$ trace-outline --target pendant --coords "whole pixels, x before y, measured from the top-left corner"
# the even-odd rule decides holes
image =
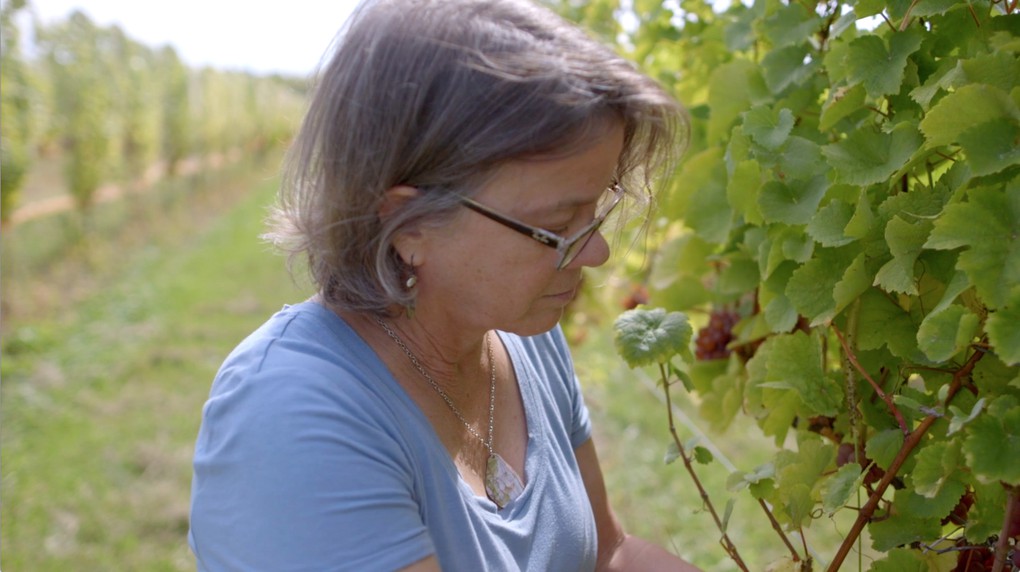
[[[523,492],[524,486],[516,472],[497,454],[491,453],[486,464],[485,487],[487,496],[501,509],[514,500]]]

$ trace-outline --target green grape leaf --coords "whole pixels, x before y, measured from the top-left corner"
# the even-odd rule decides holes
[[[714,459],[714,457],[710,450],[702,446],[698,446],[693,449],[694,454],[693,456],[695,461],[700,464],[705,465],[710,464]]]
[[[937,93],[959,85],[966,81],[966,74],[956,59],[945,59],[940,64],[938,69],[928,77],[924,83],[911,91],[910,95],[922,108],[927,109],[931,101]]]
[[[887,469],[895,458],[902,446],[904,441],[903,433],[898,429],[887,429],[877,433],[867,440],[865,447],[866,455],[876,463],[881,469]]]
[[[957,270],[952,277],[946,287],[941,300],[930,312],[935,313],[940,312],[946,309],[965,291],[970,287],[969,280],[964,272]]]
[[[824,511],[831,515],[841,508],[848,502],[855,491],[861,486],[864,476],[860,465],[854,462],[850,462],[839,468],[836,473],[827,479],[822,504]]]
[[[726,487],[729,492],[737,492],[753,484],[773,480],[775,476],[775,468],[773,463],[766,463],[757,467],[752,471],[747,473],[738,471],[731,473],[727,480]]]
[[[788,390],[765,387],[758,383],[761,393],[761,410],[759,414],[759,424],[763,432],[774,437],[777,445],[783,443],[802,405],[802,401],[797,392]]]
[[[876,271],[870,266],[877,260],[870,257],[863,252],[856,256],[851,264],[847,268],[842,277],[833,287],[833,297],[835,304],[834,315],[839,313],[871,287]]]
[[[916,335],[919,349],[933,362],[939,362],[948,360],[968,346],[978,330],[980,318],[964,306],[958,305],[951,305],[945,310],[930,313],[921,323]]]
[[[764,92],[766,89],[756,66],[749,60],[738,59],[723,64],[714,70],[709,79],[709,88],[708,103],[711,110],[707,125],[707,135],[709,144],[721,142],[729,133],[734,123],[740,115],[752,106],[752,94],[755,90],[755,83],[760,85],[759,91]]]
[[[798,442],[798,451],[783,450],[778,453],[775,460],[777,493],[781,507],[785,510],[792,526],[800,526],[810,515],[815,503],[813,492],[818,484],[823,473],[832,462],[835,456],[835,448],[817,439],[805,439]]]
[[[817,338],[798,331],[794,334],[778,335],[773,339],[772,348],[766,363],[766,382],[771,383],[777,382],[786,384],[797,393],[810,412],[819,415],[833,416],[837,414],[843,400],[841,387],[826,376],[822,366],[821,346]]]
[[[728,238],[733,221],[733,212],[726,198],[725,190],[717,180],[694,191],[688,206],[686,221],[701,237],[710,242],[721,244]]]
[[[965,430],[967,436],[963,446],[963,451],[976,478],[982,482],[1002,481],[1012,486],[1020,485],[1020,455],[1004,453],[1020,451],[1020,399],[1011,395],[1004,395],[997,398],[989,404],[985,413],[970,423]]]
[[[650,284],[654,288],[659,289],[666,288],[680,277],[689,276],[696,276],[693,270],[699,267],[708,256],[714,251],[714,247],[693,233],[686,233],[672,239],[662,246],[658,254],[657,262],[653,267]]]
[[[780,501],[780,506],[784,511],[792,527],[799,527],[810,518],[814,503],[812,496],[812,488],[805,484],[795,483],[793,484],[784,484],[777,490]]]
[[[845,87],[834,89],[827,103],[823,106],[819,124],[819,131],[826,131],[832,128],[841,120],[853,113],[863,108],[866,95],[864,87],[859,84],[849,88]]]
[[[743,131],[756,143],[769,150],[776,150],[786,141],[794,125],[795,120],[792,112],[786,108],[775,110],[766,105],[759,105],[742,114],[743,118]]]
[[[849,51],[849,42],[836,40],[829,43],[829,48],[823,57],[823,66],[832,86],[841,85],[840,89],[844,89],[849,86],[842,86],[846,81],[848,72],[846,62],[846,58]],[[862,91],[864,86],[860,86]]]
[[[808,139],[797,136],[790,136],[785,143],[779,153],[777,167],[785,179],[811,179],[818,176],[826,176],[829,170],[823,158],[820,145]]]
[[[790,300],[784,294],[779,294],[768,302],[764,310],[765,318],[771,332],[775,333],[786,332],[790,331],[796,324],[798,317],[798,313]]]
[[[875,288],[871,288],[861,295],[861,305],[859,315],[858,338],[858,348],[866,350],[873,350],[886,346],[893,355],[912,361],[918,361],[922,356],[916,345],[916,327],[908,313]]]
[[[779,222],[792,225],[799,224],[806,224],[810,221],[816,210],[828,187],[828,182],[823,175],[809,180],[779,181],[774,180],[767,183],[762,187],[758,199],[758,205],[765,222]]]
[[[987,398],[982,397],[975,402],[969,414],[965,414],[962,410],[951,404],[948,408],[952,415],[949,427],[947,431],[947,436],[950,436],[958,432],[964,427],[978,416],[983,409]]]
[[[930,572],[933,570],[947,570],[952,568],[931,567],[922,557],[921,553],[916,550],[905,548],[894,548],[887,553],[884,558],[872,562],[867,572]],[[955,555],[951,553],[949,556],[955,564]]]
[[[1014,287],[1005,304],[990,314],[987,321],[986,329],[990,343],[994,346],[996,354],[1008,365],[1020,365],[1020,288]]]
[[[798,316],[796,309],[784,293],[790,276],[795,268],[794,264],[784,264],[763,283],[759,291],[759,299],[764,308],[764,314],[767,325],[772,333],[789,332],[797,322]]]
[[[882,38],[876,35],[864,35],[850,42],[845,62],[848,73],[848,79],[851,85],[859,83],[863,85],[869,97],[876,98],[886,95],[898,93],[903,80],[908,57],[920,47],[923,37],[914,27],[907,30],[890,36],[888,49]]]
[[[914,265],[931,230],[931,223],[927,221],[911,223],[896,215],[887,223],[885,231],[885,238],[893,258],[880,268],[873,283],[888,292],[897,292],[914,295],[918,294],[917,286],[914,276]]]
[[[736,164],[727,181],[726,196],[732,209],[742,216],[747,224],[760,225],[763,221],[756,199],[758,192],[762,185],[762,173],[758,162],[753,160],[746,160]]]
[[[1020,164],[1020,125],[1015,121],[1008,121],[1000,119],[990,121],[970,128],[960,134],[959,141],[965,152],[974,176],[981,176],[996,173],[1006,168]]]
[[[871,203],[866,189],[862,189],[856,205],[854,214],[844,229],[844,233],[848,236],[855,238],[862,239],[867,237],[873,232],[880,228],[876,223],[876,217],[874,212],[871,207]]]
[[[991,85],[1006,91],[1012,90],[1020,81],[1020,59],[1015,55],[1018,50],[998,49],[990,53],[979,54],[972,58],[961,61],[959,65],[970,83]],[[1010,39],[1015,39],[1016,34],[1010,34]]]
[[[836,249],[819,249],[813,258],[794,271],[787,285],[785,293],[800,313],[810,319],[813,326],[825,322],[835,314],[836,303],[833,294],[836,287],[856,257],[856,253],[850,246]]]
[[[925,136],[927,148],[945,145],[959,141],[960,135],[974,126],[994,121],[1020,118],[1020,112],[1015,101],[1003,90],[992,86],[980,84],[971,84],[960,87],[940,100],[926,115],[920,122],[920,129]]]
[[[692,335],[692,328],[686,315],[680,312],[667,312],[662,308],[646,309],[640,308],[626,311],[617,318],[614,325],[616,348],[630,367],[667,363],[675,356],[679,355],[689,363],[692,361],[689,347]]]
[[[705,420],[709,422],[712,429],[720,432],[725,430],[736,416],[744,405],[744,377],[730,373],[716,377],[712,379],[709,391],[702,394],[702,403],[698,411]]]
[[[916,188],[908,192],[899,192],[891,195],[879,205],[876,210],[879,218],[887,220],[899,215],[909,222],[932,219],[940,213],[952,195],[947,189],[938,186],[934,189]]]
[[[754,260],[741,256],[733,256],[726,259],[728,263],[719,274],[718,288],[719,292],[730,294],[740,294],[753,290],[758,286],[760,275],[758,264]]]
[[[780,94],[791,86],[802,83],[813,75],[818,66],[816,61],[809,59],[811,52],[807,43],[799,45],[793,45],[770,51],[762,58],[761,65],[764,80],[770,91],[774,94]]]
[[[793,3],[783,6],[764,19],[761,31],[771,43],[774,49],[781,48],[794,44],[802,43],[820,28],[820,22],[819,17],[799,4]]]
[[[819,210],[807,226],[807,233],[818,243],[826,247],[835,247],[845,245],[858,239],[846,236],[844,230],[854,213],[854,206],[840,200],[833,200]]]
[[[668,444],[666,453],[664,455],[663,462],[666,466],[671,464],[681,457],[680,449],[675,441]]]
[[[888,551],[898,546],[915,542],[926,541],[941,537],[941,526],[938,519],[916,517],[900,513],[894,513],[888,519],[871,522],[868,526],[868,531],[872,538],[872,547],[878,551]]]
[[[907,122],[898,124],[889,134],[868,129],[859,129],[852,132],[844,140],[823,147],[822,151],[828,162],[835,170],[839,181],[856,185],[869,185],[884,182],[905,165],[920,147],[923,141],[913,125]]]
[[[955,439],[951,441],[935,441],[927,445],[916,454],[914,470],[910,474],[916,493],[927,498],[934,498],[948,481],[956,480],[960,472],[963,461],[960,441]]]
[[[938,519],[940,520],[951,512],[965,492],[966,486],[958,480],[948,480],[935,496],[929,497],[921,496],[908,488],[897,490],[894,497],[894,504],[900,512],[906,513],[913,517]]]
[[[982,483],[977,482],[973,484],[975,503],[970,509],[967,515],[966,535],[968,539],[972,539],[976,542],[980,542],[1000,532],[1005,515],[1006,497],[1005,490],[999,482]]]
[[[988,188],[979,188],[968,192],[968,202],[955,203],[946,207],[942,216],[937,219],[933,230],[924,246],[933,249],[953,249],[961,247],[968,247],[959,257],[958,267],[965,271],[988,307],[992,309],[1004,306],[1012,288],[1020,282],[1020,186],[1013,186],[1004,191]]]
[[[886,0],[858,0],[854,7],[855,14],[858,19],[865,18],[882,13],[886,6]]]
[[[929,17],[935,15],[939,15],[943,14],[952,8],[959,6],[959,0],[920,0],[914,4],[909,14],[914,17]]]

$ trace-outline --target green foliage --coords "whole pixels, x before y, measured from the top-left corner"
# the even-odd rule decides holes
[[[275,76],[264,77],[212,69],[189,70],[170,46],[155,50],[134,40],[116,26],[106,27],[95,24],[82,11],[72,13],[66,20],[38,26],[31,51],[38,57],[23,63],[17,49],[17,27],[11,24],[11,9],[5,5],[3,66],[4,214],[8,215],[19,179],[36,146],[50,154],[59,149],[66,158],[65,171],[67,187],[80,209],[88,212],[101,183],[144,184],[154,168],[163,166],[166,173],[175,175],[181,162],[194,152],[216,161],[231,153],[252,152],[261,157],[291,138],[304,107],[304,82]],[[37,139],[29,142],[27,126],[33,120],[39,124]]]
[[[19,11],[24,8],[24,2],[8,1],[0,9],[0,65],[0,122],[2,128],[0,134],[0,220],[7,221],[17,202],[19,191],[29,167],[31,158],[31,118],[30,99],[32,90],[20,46],[21,36],[14,20]]]
[[[678,312],[667,313],[661,309],[646,310],[636,309],[624,313],[617,319],[615,327],[617,333],[616,344],[624,358],[631,367],[667,363],[675,355],[690,356],[689,346],[692,330],[685,315]]]
[[[743,318],[733,330],[726,365],[712,368],[684,357],[678,375],[689,375],[707,421],[722,428],[736,415],[749,415],[777,444],[769,477],[738,473],[735,482],[774,506],[776,519],[789,530],[807,529],[816,518],[862,500],[855,527],[829,565],[837,569],[864,527],[875,549],[886,554],[872,570],[947,569],[967,547],[985,546],[1001,535],[1005,504],[1020,483],[1020,435],[1020,151],[1020,19],[1015,3],[952,0],[825,2],[810,6],[777,0],[757,0],[715,13],[696,2],[636,2],[623,47],[645,71],[663,81],[692,111],[691,147],[661,201],[666,222],[647,285],[659,316],[737,307]],[[650,326],[646,336],[618,335],[618,348],[631,366],[670,361]],[[927,550],[944,547],[946,536],[961,552]],[[851,454],[837,463],[833,450],[841,447]],[[867,28],[860,19],[877,15]]]
[[[43,43],[47,51],[47,61],[53,82],[55,99],[54,103],[55,113],[63,125],[63,144],[68,155],[66,174],[69,190],[79,208],[86,210],[93,204],[93,197],[111,164],[111,142],[114,138],[108,118],[113,115],[114,101],[106,62],[100,49],[103,30],[94,25],[83,12],[76,11],[63,23],[47,30],[43,36]]]

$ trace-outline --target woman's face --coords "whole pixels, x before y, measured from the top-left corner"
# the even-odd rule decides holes
[[[422,319],[431,319],[462,332],[483,331],[494,328],[525,335],[544,333],[558,322],[566,305],[572,300],[580,281],[582,266],[600,266],[608,259],[609,247],[601,234],[596,233],[575,260],[562,269],[556,270],[558,255],[556,250],[467,208],[463,210],[446,228],[422,230],[414,250],[419,292],[416,307]],[[617,125],[607,130],[589,145],[571,156],[515,161],[502,167],[473,198],[489,209],[529,225],[548,230],[564,237],[571,237],[594,219],[597,204],[612,183],[623,145],[623,128]]]

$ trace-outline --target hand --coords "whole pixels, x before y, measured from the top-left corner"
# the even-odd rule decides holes
[[[702,572],[698,568],[660,547],[639,537],[625,535],[612,551],[600,564],[596,571],[601,572],[628,571],[633,572]]]

